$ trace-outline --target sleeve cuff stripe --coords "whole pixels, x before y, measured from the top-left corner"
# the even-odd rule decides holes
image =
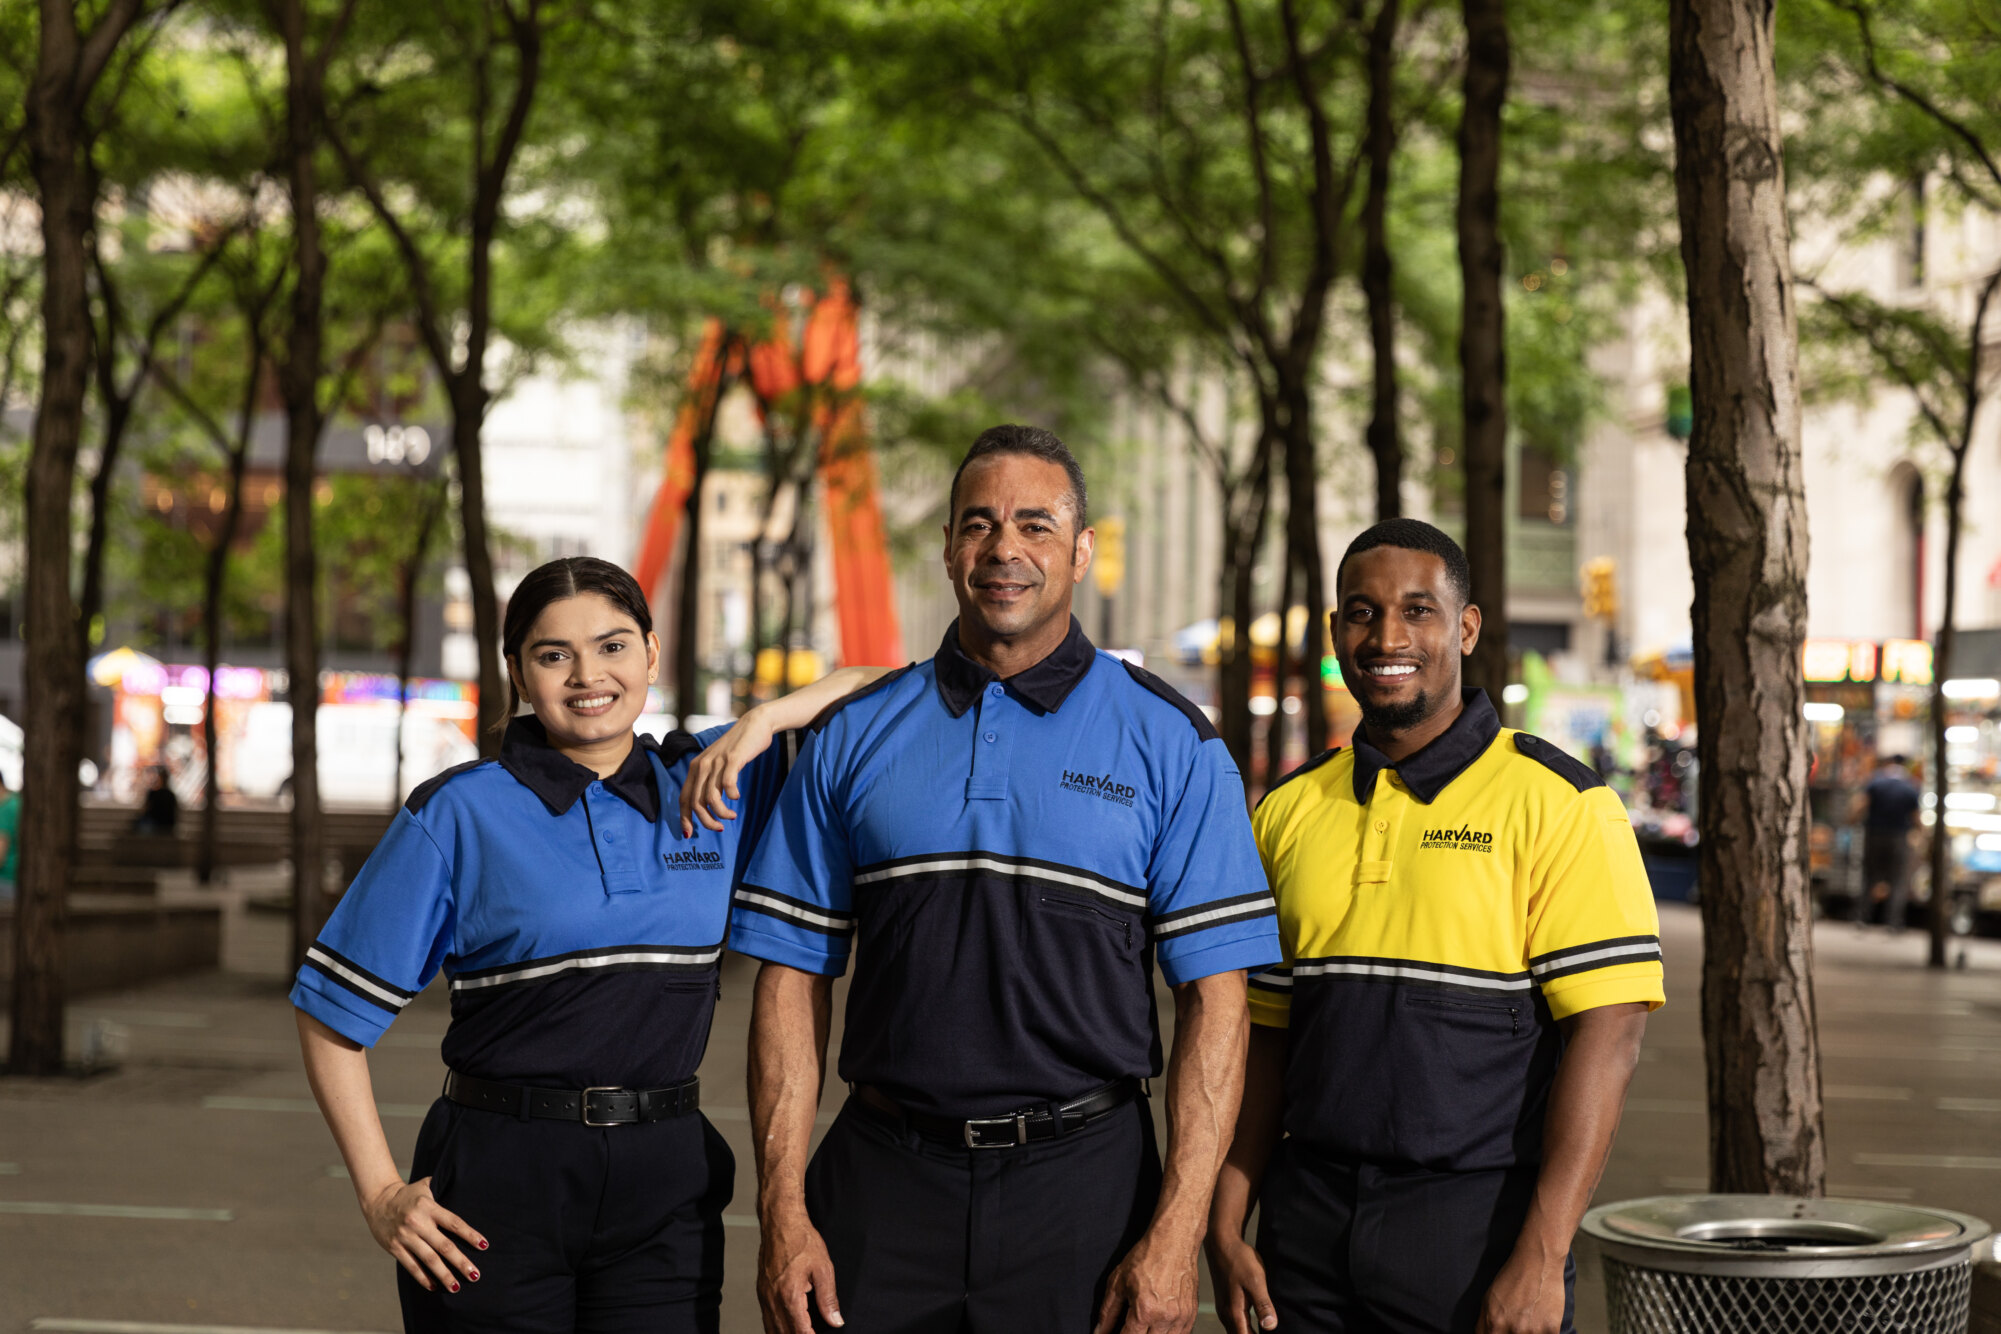
[[[406,1002],[418,995],[416,991],[404,989],[373,973],[327,946],[324,942],[316,940],[308,951],[308,959],[316,955],[325,963],[344,969],[347,975],[376,987],[383,993]]]
[[[1538,984],[1544,984],[1556,980],[1624,965],[1639,964],[1659,964],[1659,957],[1657,953],[1653,955],[1636,955],[1589,962],[1581,962],[1538,973]]]
[[[381,1010],[387,1011],[393,1019],[408,1002],[386,997],[366,982],[343,975],[336,967],[314,957],[309,953],[304,965],[334,984]]]
[[[1275,906],[1267,896],[1259,901],[1239,907],[1211,909],[1196,915],[1181,918],[1165,928],[1156,925],[1152,931],[1154,941],[1162,941],[1217,927],[1276,916]]]
[[[1275,970],[1254,974],[1248,979],[1250,986],[1277,991],[1286,994],[1290,993],[1293,983],[1291,976],[1286,973],[1280,973]]]
[[[1658,942],[1649,940],[1644,943],[1604,944],[1589,949],[1565,951],[1532,965],[1532,973],[1540,982],[1573,973],[1625,963],[1656,962],[1663,958]]]
[[[1543,966],[1567,963],[1580,956],[1589,955],[1595,957],[1600,951],[1610,951],[1631,947],[1646,947],[1658,956],[1660,951],[1658,935],[1638,935],[1599,940],[1551,951],[1532,957],[1529,961],[1532,970],[1539,972]]]
[[[793,903],[758,891],[743,889],[737,893],[734,900],[735,906],[743,911],[755,912],[826,935],[846,937],[853,934],[856,926],[852,918],[831,915],[818,910],[799,907]]]
[[[1275,908],[1274,900],[1267,889],[1234,897],[1212,900],[1186,908],[1156,916],[1152,921],[1156,930],[1172,927],[1187,921],[1200,920],[1213,915],[1222,910],[1253,905]]]

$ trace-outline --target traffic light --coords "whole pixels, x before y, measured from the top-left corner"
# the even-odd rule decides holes
[[[1616,563],[1611,557],[1599,557],[1589,561],[1582,567],[1582,597],[1584,614],[1589,618],[1611,620],[1617,617],[1618,599],[1616,584]]]
[[[1121,589],[1125,572],[1125,525],[1122,517],[1108,516],[1097,521],[1093,565],[1094,583],[1100,596],[1111,597]]]

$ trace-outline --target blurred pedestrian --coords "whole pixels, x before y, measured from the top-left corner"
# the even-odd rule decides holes
[[[749,713],[739,724],[655,742],[632,731],[658,669],[659,647],[643,592],[629,574],[601,560],[570,557],[531,571],[508,600],[503,646],[516,704],[498,758],[457,766],[418,786],[312,946],[292,992],[309,1077],[375,1240],[396,1259],[405,1330],[680,1334],[718,1329],[724,1209],[732,1193],[734,1160],[698,1107],[697,1069],[710,1031],[732,886],[773,805],[784,773],[783,748],[766,748],[775,730],[797,727],[879,671],[852,668]],[[398,1172],[374,1105],[365,1051],[441,969],[450,980],[452,1018],[441,1048],[448,1078],[419,1131],[408,1182]]]
[[[19,862],[19,830],[22,800],[20,792],[10,790],[0,783],[0,904],[10,903],[15,899]]]
[[[1879,902],[1884,905],[1884,922],[1892,932],[1900,932],[1905,924],[1912,866],[1911,834],[1922,806],[1922,795],[1908,768],[1908,757],[1897,753],[1884,759],[1858,795],[1855,804],[1864,826],[1863,855],[1864,892],[1857,900],[1855,921],[1863,924]]]
[[[1285,964],[1251,978],[1252,1035],[1241,1111],[1212,1207],[1208,1242],[1219,1317],[1231,1334],[1274,1328],[1293,1334],[1365,1330],[1556,1334],[1573,1329],[1571,1239],[1606,1163],[1649,1011],[1664,1001],[1657,917],[1634,836],[1619,799],[1591,769],[1538,738],[1504,728],[1484,691],[1462,688],[1462,660],[1481,630],[1463,551],[1434,526],[1399,518],[1364,531],[1338,565],[1332,643],[1364,718],[1348,749],[1325,752],[1270,790],[1253,822],[1277,903]],[[1255,1250],[1242,1236],[1253,1203],[1261,1215]]]
[[[139,834],[172,836],[176,831],[180,809],[179,797],[171,785],[169,772],[164,765],[154,765],[148,769],[148,788],[143,797],[141,808],[131,825],[132,832]]]

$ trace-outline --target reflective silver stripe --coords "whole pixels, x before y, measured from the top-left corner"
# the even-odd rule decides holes
[[[949,871],[987,870],[1080,888],[1137,908],[1144,908],[1147,904],[1146,896],[1110,886],[1101,880],[994,857],[972,857],[939,859],[870,871],[854,877],[853,883],[859,885],[915,875]]]
[[[456,991],[477,989],[513,982],[545,977],[572,970],[598,968],[630,963],[651,963],[699,965],[713,962],[720,958],[721,950],[720,946],[706,950],[690,952],[636,951],[561,960],[502,973],[467,979],[454,979],[450,986]]]
[[[386,1007],[399,1011],[409,1003],[409,999],[393,993],[331,957],[315,945],[309,948],[307,958],[328,971],[334,973],[377,1000]]]
[[[1534,984],[1530,978],[1488,978],[1441,971],[1412,964],[1326,962],[1296,965],[1293,971],[1295,977],[1333,973],[1402,978],[1497,990],[1529,990]]]
[[[1271,971],[1251,975],[1251,982],[1259,985],[1277,988],[1290,988],[1293,984],[1292,975]]]
[[[757,905],[761,909],[783,917],[788,917],[836,931],[852,931],[855,920],[849,916],[831,915],[805,909],[794,904],[746,890],[736,894],[735,902]]]
[[[1157,936],[1177,934],[1204,926],[1235,919],[1262,916],[1275,911],[1275,902],[1267,897],[1257,902],[1227,906],[1193,914],[1165,919],[1155,924],[1153,934]]]
[[[1626,959],[1630,961],[1644,961],[1660,957],[1661,950],[1658,944],[1648,943],[1642,944],[1636,943],[1613,946],[1597,950],[1568,954],[1533,966],[1532,972],[1539,976],[1554,970],[1567,969],[1579,964],[1603,959],[1610,960]]]

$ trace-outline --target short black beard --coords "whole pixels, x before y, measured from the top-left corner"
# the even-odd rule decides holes
[[[1372,738],[1382,739],[1410,729],[1427,719],[1435,711],[1427,693],[1421,690],[1406,702],[1386,705],[1373,705],[1358,697],[1363,722]]]

